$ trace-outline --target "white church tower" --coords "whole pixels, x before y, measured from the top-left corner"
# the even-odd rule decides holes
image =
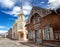
[[[21,10],[19,16],[18,14],[17,25],[18,36],[19,40],[27,40],[27,31],[25,26],[26,24],[25,16],[23,12],[23,8],[21,6]]]
[[[23,8],[21,6],[20,8],[21,10],[19,16],[18,14],[18,19],[16,20],[15,21],[12,28],[12,39],[18,39],[20,41],[26,41],[27,39],[27,31],[25,26],[26,24],[25,16],[23,12]]]

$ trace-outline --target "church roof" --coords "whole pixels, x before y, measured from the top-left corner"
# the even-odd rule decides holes
[[[32,16],[36,13],[40,15],[42,17],[47,16],[47,15],[52,13],[51,10],[39,7],[33,6],[29,17],[28,19],[28,23],[30,23],[30,20]]]

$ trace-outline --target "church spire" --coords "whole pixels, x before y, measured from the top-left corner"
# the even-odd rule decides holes
[[[19,18],[21,16],[24,15],[23,11],[23,7],[21,5],[20,9],[21,9],[19,14],[18,15]]]

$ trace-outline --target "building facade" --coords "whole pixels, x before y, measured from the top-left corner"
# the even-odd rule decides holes
[[[8,38],[8,32],[5,33],[5,38]]]
[[[8,36],[11,40],[12,38],[12,28],[10,28],[8,32]]]
[[[27,31],[25,26],[26,24],[26,22],[24,14],[22,10],[22,9],[21,7],[21,11],[19,15],[18,14],[18,18],[15,22],[12,28],[12,38],[17,39],[22,41],[25,40],[27,41]]]
[[[53,12],[51,14],[47,15],[47,16],[42,18],[41,21],[41,26],[40,26],[42,30],[43,36],[43,41],[45,42],[55,42],[53,43],[57,42],[60,42],[60,24],[59,26],[60,22],[59,19],[60,21],[60,15],[57,11],[57,13]],[[46,41],[46,40],[47,40],[48,41]]]
[[[15,21],[12,28],[12,39],[18,40],[18,34],[17,29],[17,25],[16,21]]]
[[[58,24],[60,24],[60,20],[59,22],[60,18],[60,16],[58,14],[54,13],[52,13],[52,11],[48,9],[41,8],[37,7],[33,7],[29,17],[28,19],[27,26],[26,24],[28,31],[28,40],[33,42],[41,44],[45,42],[55,41],[53,42],[58,41],[60,41],[60,35],[59,36],[60,33],[59,32],[60,28]],[[57,26],[58,28],[56,31]],[[54,39],[57,38],[58,40]],[[55,27],[56,27],[56,28],[55,29]],[[58,38],[59,38],[59,39],[58,39]]]
[[[17,24],[17,31],[19,36],[19,40],[23,40],[21,41],[26,40],[27,42],[27,31],[25,26],[26,24],[25,16],[24,16],[23,12],[18,15]]]

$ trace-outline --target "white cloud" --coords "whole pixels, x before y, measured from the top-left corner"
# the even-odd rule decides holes
[[[49,0],[49,2],[55,2],[57,0]]]
[[[58,9],[56,8],[60,7],[60,0],[50,0],[48,1],[49,5],[49,8],[54,9]]]
[[[30,13],[30,12],[32,8],[31,3],[29,3],[33,0],[20,0],[21,3],[22,1],[23,11],[25,15],[31,14]]]
[[[30,4],[31,0],[19,0],[22,2],[23,10],[24,14],[26,15],[30,14],[30,12],[32,8],[31,3]]]
[[[29,15],[30,13],[30,11],[26,10],[25,10],[22,12],[26,15]]]
[[[0,28],[5,28],[5,26],[0,26]]]
[[[18,6],[16,6],[13,8],[13,12],[20,12],[21,10],[22,9]]]
[[[1,7],[6,8],[12,8],[14,6],[15,2],[12,0],[0,0],[0,3]]]
[[[12,11],[3,11],[4,13],[16,16],[20,13],[21,9],[19,6],[15,6]]]
[[[0,29],[0,33],[5,33],[9,31],[1,30]]]
[[[14,15],[14,16],[17,16],[21,12],[21,9],[20,6],[14,6],[15,2],[17,2],[17,1],[14,2],[14,0],[7,0],[5,1],[5,0],[1,2],[4,2],[4,3],[2,3],[4,7],[12,8],[13,7],[12,11],[1,11],[7,14]],[[30,14],[30,11],[31,11],[32,7],[30,3],[31,2],[26,0],[26,2],[24,0],[20,0],[20,2],[22,2],[23,12],[26,15]],[[8,4],[9,4],[9,5]],[[14,6],[14,7],[13,6]]]
[[[15,6],[12,11],[6,11],[8,12],[4,11],[3,10],[4,13],[16,16],[21,12],[21,7],[17,6]],[[32,8],[32,7],[27,5],[25,6],[24,4],[23,9],[23,13],[26,15],[30,14],[30,12]]]
[[[41,2],[39,3],[43,3],[45,2]]]
[[[32,6],[28,5],[23,5],[23,9],[27,10],[31,10]]]
[[[31,14],[30,13],[30,12],[32,8],[32,6],[26,5],[27,6],[23,6],[23,11],[25,15]]]

